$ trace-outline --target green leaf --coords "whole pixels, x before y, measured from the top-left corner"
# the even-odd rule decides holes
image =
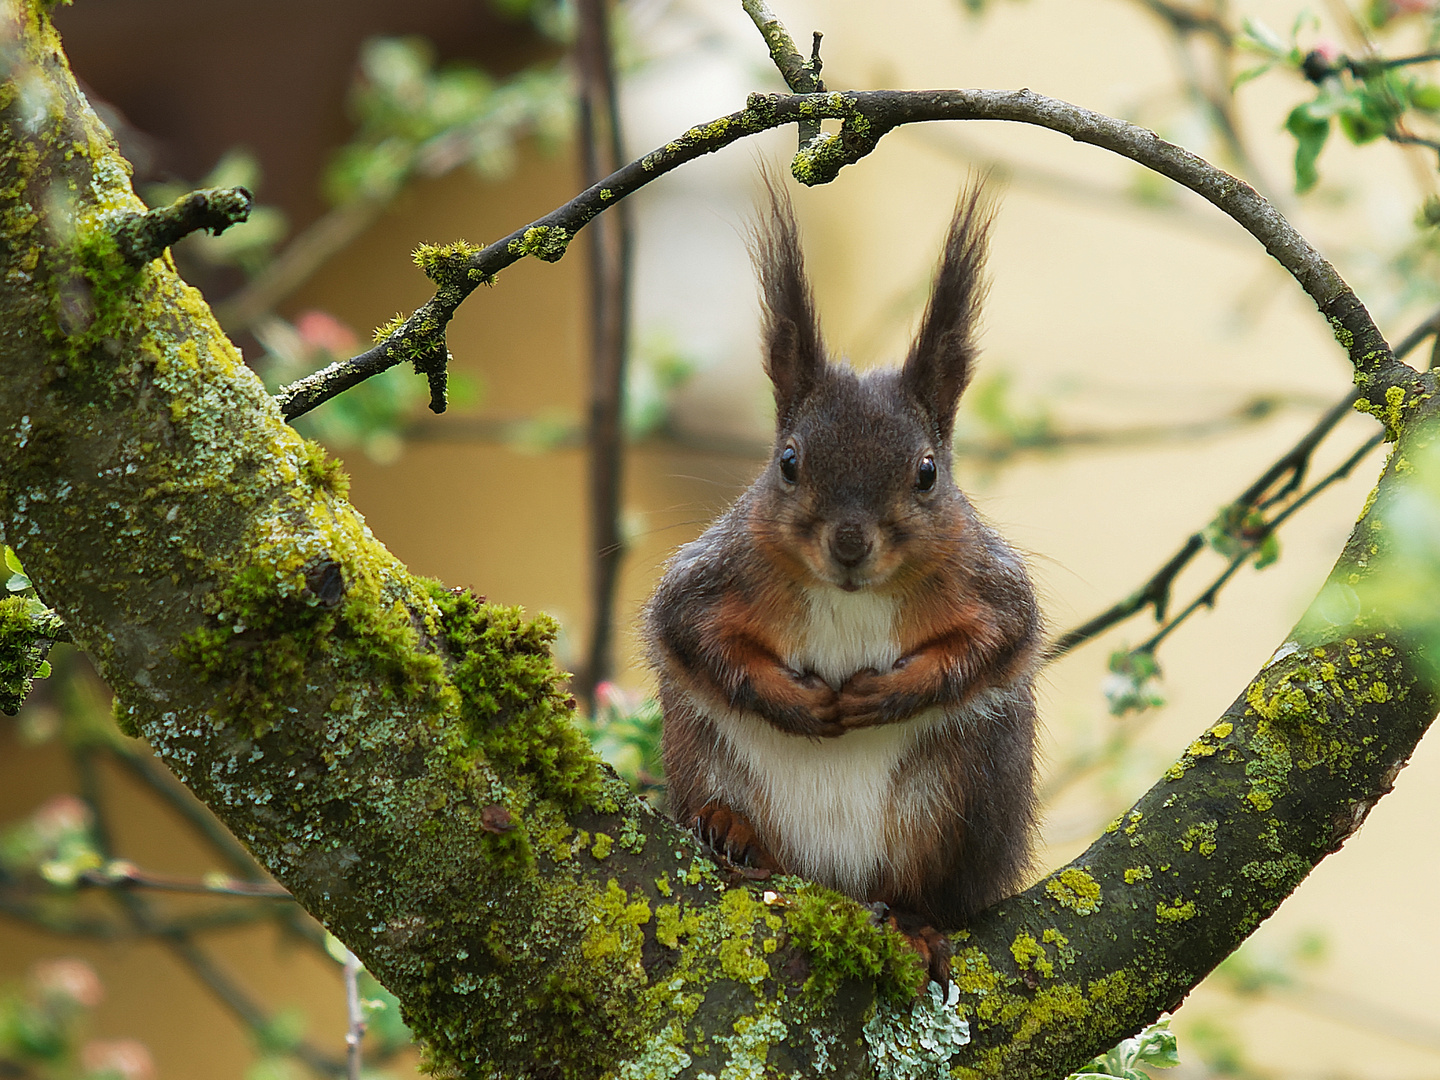
[[[8,578],[6,584],[7,591],[12,592],[20,592],[32,587],[32,583],[28,577],[22,573],[15,573]]]
[[[1420,111],[1431,112],[1440,111],[1440,85],[1413,80],[1406,87],[1407,96],[1412,106]]]
[[[4,559],[6,567],[14,574],[24,574],[23,567],[14,551],[8,546],[4,546]]]
[[[1316,103],[1303,103],[1294,107],[1287,118],[1284,126],[1298,140],[1294,165],[1296,180],[1295,189],[1297,193],[1303,193],[1314,187],[1319,178],[1316,162],[1324,146],[1330,131],[1329,117],[1316,117],[1312,106]]]
[[[36,669],[34,678],[47,678],[51,676],[52,672],[52,664],[47,660],[40,663]]]
[[[1232,91],[1249,82],[1267,73],[1273,68],[1275,61],[1271,60],[1239,73],[1233,78],[1230,87]]]
[[[1163,1022],[1147,1028],[1139,1037],[1136,1060],[1142,1064],[1159,1068],[1168,1068],[1180,1065],[1177,1038]]]
[[[1262,569],[1278,561],[1280,550],[1279,540],[1275,532],[1268,533],[1257,547],[1254,565],[1255,569]]]
[[[1276,60],[1284,59],[1290,51],[1286,43],[1279,34],[1260,19],[1247,16],[1242,20],[1242,30],[1237,39],[1237,44],[1243,49],[1269,56]]]

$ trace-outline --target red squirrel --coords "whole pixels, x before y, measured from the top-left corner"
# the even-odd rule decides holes
[[[928,926],[951,931],[1024,883],[1036,810],[1033,789],[1035,715],[1032,682],[1042,641],[1039,608],[1022,559],[975,511],[952,479],[952,437],[957,401],[972,375],[990,212],[978,183],[957,204],[926,312],[903,367],[861,373],[827,361],[789,199],[771,186],[769,221],[757,228],[752,247],[762,292],[764,365],[776,393],[777,425],[773,457],[759,478],[699,539],[678,549],[647,608],[644,623],[664,713],[662,751],[670,813],[733,864],[800,875]]]

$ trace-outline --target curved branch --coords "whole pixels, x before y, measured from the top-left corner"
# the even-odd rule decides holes
[[[436,295],[374,348],[283,388],[275,398],[290,421],[366,378],[403,361],[443,352],[443,330],[464,297],[527,254],[552,262],[560,258],[574,235],[606,208],[681,165],[764,130],[802,120],[841,119],[840,134],[821,133],[797,154],[791,170],[803,184],[825,183],[873,150],[883,135],[903,124],[944,120],[1000,120],[1038,125],[1131,159],[1201,195],[1252,234],[1312,298],[1348,352],[1368,410],[1381,417],[1393,389],[1408,401],[1424,391],[1413,369],[1397,361],[1363,305],[1331,265],[1287,220],[1248,184],[1148,130],[1023,88],[1018,91],[969,90],[836,92],[810,95],[750,95],[745,109],[689,130],[677,139],[628,164],[557,209],[488,246],[428,272],[439,286]]]

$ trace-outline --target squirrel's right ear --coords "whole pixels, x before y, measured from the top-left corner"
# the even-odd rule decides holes
[[[782,425],[819,380],[826,363],[811,290],[805,275],[796,222],[788,195],[765,173],[761,173],[769,196],[769,216],[755,227],[751,237],[751,252],[760,281],[762,305],[762,332],[765,369],[775,388],[778,421]]]
[[[950,441],[959,397],[972,377],[981,304],[987,287],[984,274],[988,232],[992,217],[983,177],[960,195],[947,237],[940,264],[921,325],[902,370],[902,382],[915,402],[929,415],[937,438],[944,444]]]

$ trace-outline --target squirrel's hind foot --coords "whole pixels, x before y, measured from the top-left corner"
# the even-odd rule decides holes
[[[720,862],[740,872],[744,877],[761,880],[783,870],[780,864],[762,843],[753,827],[744,815],[718,802],[710,802],[700,809],[689,824],[701,842]]]
[[[943,990],[950,981],[950,961],[953,951],[950,939],[925,921],[920,916],[891,909],[884,920],[904,936],[925,962],[931,980],[937,983]]]

